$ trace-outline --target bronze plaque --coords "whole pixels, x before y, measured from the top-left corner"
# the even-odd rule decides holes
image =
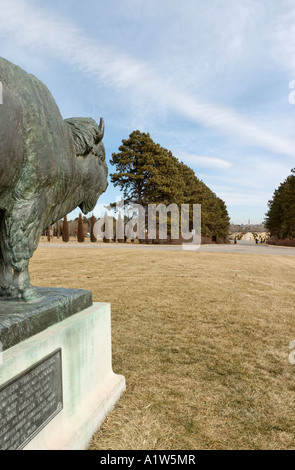
[[[21,449],[55,416],[60,412],[63,406],[62,387],[62,372],[61,349],[59,349],[0,387],[0,450],[14,450]]]

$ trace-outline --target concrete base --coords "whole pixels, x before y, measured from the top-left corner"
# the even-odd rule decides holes
[[[87,449],[92,436],[98,429],[125,389],[125,378],[114,373],[112,369],[110,304],[105,303],[96,303],[85,309],[8,349],[2,353],[2,364],[0,364],[0,388],[5,384],[21,374],[57,350],[61,348],[63,404],[61,410],[27,443],[24,449],[29,450],[80,450]]]

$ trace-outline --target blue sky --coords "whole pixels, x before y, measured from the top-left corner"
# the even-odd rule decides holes
[[[52,93],[64,118],[76,116],[90,116],[97,120],[102,116],[106,125],[104,141],[108,161],[124,139],[134,130],[148,131],[154,141],[171,150],[173,154],[190,166],[195,172],[226,204],[232,223],[261,223],[274,190],[290,173],[295,164],[295,105],[289,102],[289,83],[295,79],[295,0],[186,0],[59,0],[0,0],[0,55],[35,75],[46,84]],[[110,183],[107,191],[99,200],[100,205],[114,201],[119,193]],[[98,216],[102,212],[99,204],[93,213]],[[114,169],[109,164],[110,174]]]

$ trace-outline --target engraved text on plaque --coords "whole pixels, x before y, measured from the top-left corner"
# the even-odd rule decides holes
[[[0,387],[0,450],[7,450],[22,449],[62,408],[62,380],[61,357],[61,350],[59,349],[42,360],[7,383]]]

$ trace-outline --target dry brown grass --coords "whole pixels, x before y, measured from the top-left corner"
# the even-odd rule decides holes
[[[295,338],[294,306],[295,302],[295,257],[277,256],[148,251],[108,249],[45,248],[40,245],[31,262],[31,279],[36,285],[81,288],[92,290],[95,301],[111,302],[112,312],[113,367],[115,372],[126,376],[127,389],[105,422],[92,440],[90,449],[106,450],[121,449],[166,450],[195,449],[295,449],[295,413],[294,409],[295,367],[288,362],[289,342]]]

